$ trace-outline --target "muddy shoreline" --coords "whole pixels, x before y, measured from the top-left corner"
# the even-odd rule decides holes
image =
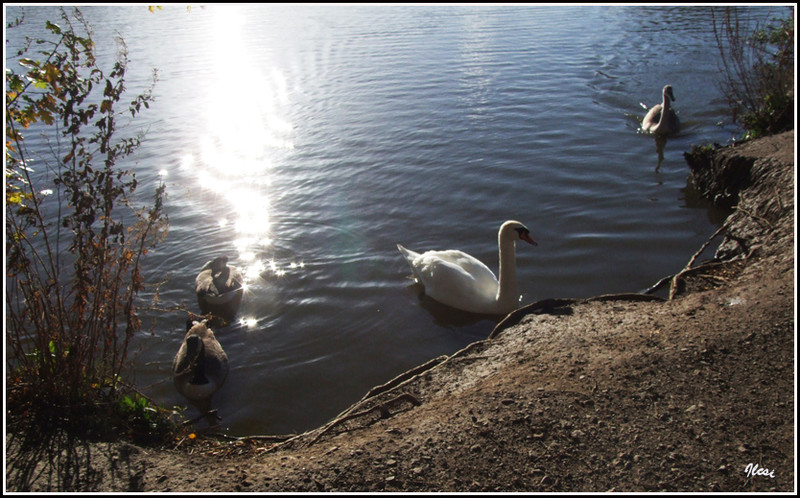
[[[734,209],[718,236],[720,261],[709,264],[694,262],[678,275],[664,280],[673,299],[638,294],[540,301],[514,312],[487,337],[450,356],[439,357],[373,389],[360,401],[326,425],[293,438],[250,437],[233,440],[205,437],[178,440],[173,447],[157,449],[122,442],[91,444],[76,450],[85,466],[74,490],[203,492],[224,491],[282,492],[431,491],[633,491],[794,491],[795,482],[795,344],[794,131],[714,151],[710,168],[688,158],[697,188]],[[7,481],[8,490],[61,491],[58,473],[43,473],[28,482]]]

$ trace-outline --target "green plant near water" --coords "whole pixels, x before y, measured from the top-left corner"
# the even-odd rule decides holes
[[[772,24],[762,26],[746,17],[747,8],[726,7],[722,9],[712,9],[713,28],[720,53],[721,78],[719,82],[733,113],[733,120],[746,130],[746,138],[754,138],[792,129],[794,114],[794,10],[789,6],[787,17],[773,20]]]
[[[85,436],[111,436],[142,430],[162,430],[165,413],[135,394],[122,380],[121,373],[126,364],[130,342],[142,326],[136,312],[136,297],[143,289],[142,264],[145,254],[165,236],[168,222],[163,203],[165,195],[164,184],[156,186],[149,208],[133,208],[133,195],[138,183],[134,174],[119,167],[118,162],[134,153],[144,135],[120,137],[124,118],[131,121],[152,102],[152,85],[140,94],[127,98],[125,78],[129,62],[123,40],[119,40],[119,53],[109,71],[99,66],[90,27],[79,10],[62,10],[59,22],[46,22],[46,34],[29,42],[6,62],[6,290],[7,406],[9,431],[40,433],[44,429],[57,429]],[[41,134],[47,146],[29,146],[32,134]],[[25,19],[15,19],[6,26],[10,30],[22,27]]]

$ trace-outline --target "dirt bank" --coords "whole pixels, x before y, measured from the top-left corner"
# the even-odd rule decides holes
[[[695,176],[709,194],[737,206],[725,225],[720,253],[727,261],[685,271],[681,277],[664,281],[674,289],[672,300],[639,295],[607,296],[585,300],[547,300],[516,311],[486,338],[449,357],[440,357],[368,393],[363,400],[326,426],[281,443],[258,437],[229,442],[207,438],[183,439],[173,448],[155,450],[123,443],[92,445],[89,455],[78,451],[86,465],[80,487],[93,490],[194,491],[789,491],[795,490],[794,400],[794,132],[715,152],[714,170],[709,174],[695,163]],[[30,485],[33,490],[60,489],[58,472],[41,474],[33,483],[8,482],[10,491]],[[726,168],[737,171],[726,179]]]

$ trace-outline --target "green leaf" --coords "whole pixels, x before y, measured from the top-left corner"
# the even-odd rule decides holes
[[[54,123],[54,119],[51,113],[46,111],[39,111],[39,116],[42,122],[48,125],[52,125]]]
[[[126,394],[121,400],[121,404],[125,407],[129,409],[131,409],[134,407],[134,403],[130,396]]]
[[[34,68],[38,68],[39,66],[39,62],[28,58],[23,58],[19,60],[19,64],[25,67]]]
[[[50,82],[56,81],[60,75],[60,71],[55,65],[47,63],[44,67],[47,77]]]
[[[59,35],[61,34],[61,30],[60,26],[49,21],[46,21],[46,28],[52,32],[53,33]]]

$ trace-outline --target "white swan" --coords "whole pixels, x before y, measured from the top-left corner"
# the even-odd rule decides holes
[[[424,286],[426,295],[444,304],[461,310],[483,314],[507,314],[519,306],[519,295],[516,277],[515,248],[515,240],[522,240],[534,245],[538,245],[531,237],[528,229],[520,222],[511,220],[503,223],[498,232],[499,260],[499,280],[487,266],[472,256],[457,250],[429,251],[420,254],[409,250],[398,244],[398,248],[409,264],[416,280]]]
[[[172,365],[173,371],[173,380],[178,392],[189,400],[203,415],[210,411],[211,396],[221,388],[224,383],[229,371],[228,357],[212,331],[207,325],[207,319],[200,322],[194,322],[190,320],[187,324],[187,332]]]
[[[642,130],[655,134],[665,135],[677,133],[680,127],[680,122],[675,112],[671,107],[671,101],[676,101],[671,85],[667,85],[663,87],[662,96],[662,103],[654,106],[648,111],[642,123]]]
[[[232,320],[238,310],[243,293],[243,285],[244,279],[242,274],[237,268],[227,265],[228,260],[227,256],[219,256],[206,263],[197,276],[195,282],[198,303],[203,314],[210,313],[218,315],[227,320]]]

